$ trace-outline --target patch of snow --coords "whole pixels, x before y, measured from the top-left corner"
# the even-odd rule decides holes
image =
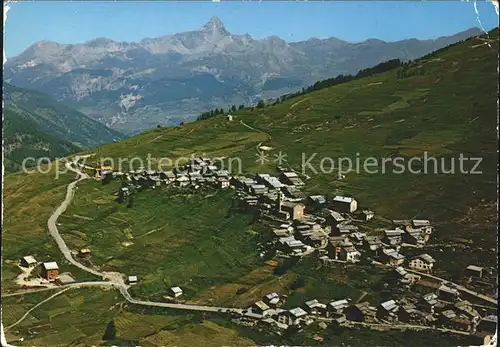
[[[120,97],[120,103],[119,103],[121,108],[125,109],[125,111],[127,111],[132,107],[140,100],[143,98],[141,95],[134,95],[131,93],[132,94],[122,95]]]
[[[33,67],[39,64],[36,59],[34,59],[29,61],[28,61],[23,64],[22,64],[18,66],[21,70],[22,69],[30,67]]]

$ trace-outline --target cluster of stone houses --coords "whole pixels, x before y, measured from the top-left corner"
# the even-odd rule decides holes
[[[366,209],[359,211],[356,199],[344,196],[305,195],[302,191],[304,183],[296,172],[283,169],[276,175],[260,173],[253,177],[233,176],[227,171],[219,168],[208,158],[196,158],[187,164],[169,171],[132,171],[127,174],[115,174],[131,184],[140,187],[155,187],[163,184],[195,188],[206,185],[223,189],[231,187],[236,190],[243,209],[257,212],[262,222],[269,226],[271,241],[267,244],[273,247],[279,257],[302,256],[317,252],[320,260],[326,264],[338,262],[357,263],[364,258],[392,266],[401,283],[410,285],[420,280],[420,276],[404,269],[402,265],[406,263],[410,269],[420,272],[431,272],[436,261],[428,254],[421,254],[407,260],[400,252],[401,246],[410,245],[421,249],[428,241],[435,229],[428,220],[393,220],[394,229],[384,231],[382,235],[371,235],[360,231],[361,224],[374,218],[374,212]],[[276,293],[269,294],[249,308],[241,318],[265,324],[280,332],[291,326],[309,325],[315,318],[322,317],[324,322],[341,325],[350,322],[399,322],[447,327],[465,331],[486,330],[491,319],[478,314],[467,301],[461,301],[457,290],[442,284],[436,292],[425,295],[418,301],[404,301],[389,300],[375,307],[366,301],[354,304],[348,298],[325,303],[312,299],[302,306],[291,309],[282,309],[283,299]],[[466,270],[470,276],[478,277],[482,276],[482,268],[471,266]],[[121,194],[127,194],[127,187],[122,187]]]
[[[259,172],[253,177],[233,176],[226,170],[221,169],[209,157],[194,158],[185,165],[174,168],[170,171],[149,171],[142,169],[135,170],[125,174],[119,172],[112,174],[127,183],[120,190],[119,196],[124,198],[131,194],[132,187],[157,187],[163,184],[184,187],[190,186],[195,188],[206,185],[223,189],[231,187],[237,190],[242,208],[257,211],[261,219],[271,227],[274,240],[272,244],[279,255],[291,255],[302,256],[318,250],[322,261],[326,262],[339,261],[354,263],[361,261],[365,252],[369,252],[379,261],[392,266],[401,266],[405,261],[405,257],[399,253],[400,247],[405,243],[419,247],[425,244],[434,230],[428,220],[394,220],[395,230],[385,230],[383,235],[369,235],[365,232],[360,232],[357,222],[368,221],[374,217],[374,212],[369,210],[358,211],[358,202],[353,197],[339,196],[328,197],[321,195],[314,195],[306,197],[302,190],[304,183],[297,173],[281,168],[277,176]],[[432,258],[423,255],[416,259],[410,260],[410,267],[420,270],[431,271],[433,264]],[[109,174],[109,168],[105,168],[100,173]]]
[[[23,256],[19,261],[19,266],[26,268],[31,270],[40,265],[39,279],[43,279],[41,283],[45,283],[50,282],[62,285],[71,283],[75,281],[69,273],[60,273],[58,264],[54,261],[40,262],[37,261],[33,255]]]
[[[305,302],[302,306],[288,309],[283,308],[287,296],[281,297],[276,293],[269,294],[246,310],[237,322],[241,322],[264,325],[279,334],[291,326],[303,327],[317,321],[326,328],[328,325],[341,326],[348,326],[352,322],[395,324],[407,324],[438,327],[474,333],[476,332],[495,333],[496,316],[479,313],[469,301],[460,300],[458,295],[449,293],[442,285],[436,292],[429,293],[417,299],[388,300],[377,305],[373,305],[367,301],[356,303],[352,302],[350,298],[346,298],[325,302],[315,299]]]
[[[282,308],[286,300],[286,296],[281,297],[276,293],[270,293],[263,297],[263,299],[255,303],[244,312],[243,316],[239,318],[239,321],[250,322],[254,324],[260,324],[265,325],[279,333],[287,329],[291,326],[296,326],[300,327],[311,324],[319,317],[334,319],[338,319],[342,317],[341,313],[344,308],[350,306],[350,299],[339,300],[330,302],[328,305],[315,300],[311,300],[304,303],[303,307],[295,307],[291,309],[286,309]]]
[[[127,173],[120,172],[104,171],[107,175],[111,174],[113,177],[122,179],[125,184],[120,190],[119,195],[122,197],[126,197],[132,193],[133,188],[154,188],[164,185],[168,185],[180,187],[187,187],[198,188],[203,185],[208,185],[218,188],[229,188],[230,184],[230,173],[226,170],[220,169],[210,158],[201,157],[193,159],[185,165],[179,166],[167,171],[161,170],[147,170],[143,168],[132,170]]]
[[[358,211],[358,202],[352,197],[340,196],[328,197],[321,195],[314,195],[307,197],[301,191],[304,183],[295,172],[283,171],[277,177],[267,174],[257,174],[255,178],[241,177],[233,177],[229,183],[240,189],[240,199],[246,208],[253,208],[258,210],[262,219],[272,228],[272,235],[276,240],[275,244],[278,254],[297,255],[309,254],[313,250],[317,249],[323,262],[340,261],[355,263],[361,260],[364,252],[371,252],[376,259],[388,265],[399,266],[405,262],[405,257],[399,253],[400,247],[405,243],[419,247],[425,244],[434,230],[428,220],[395,221],[395,230],[385,230],[383,235],[369,235],[365,232],[361,232],[357,223],[371,220],[374,216],[374,212],[369,210]],[[425,254],[417,259],[410,260],[410,267],[420,270],[431,271],[434,261]]]
[[[419,247],[422,247],[428,242],[431,235],[434,231],[434,228],[428,220],[393,220],[393,224],[397,227],[393,230],[387,231],[385,236],[391,245],[400,244],[404,243],[412,245]]]

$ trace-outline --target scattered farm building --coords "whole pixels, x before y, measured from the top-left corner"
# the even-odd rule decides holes
[[[78,256],[84,258],[89,258],[91,255],[91,250],[88,248],[84,248],[79,251]]]
[[[340,259],[345,261],[354,263],[360,261],[361,253],[358,251],[353,247],[346,247],[341,249],[339,256]]]
[[[416,306],[413,304],[405,304],[407,305],[399,306],[399,310],[397,312],[397,316],[399,321],[407,323],[411,321],[416,321],[425,320],[425,318],[428,314],[425,313],[416,309]]]
[[[326,197],[322,195],[312,195],[307,198],[307,201],[308,205],[312,207],[312,209],[319,209],[325,206],[327,202]]]
[[[395,300],[388,300],[388,301],[381,303],[377,311],[377,316],[380,318],[385,318],[390,317],[388,316],[394,317],[399,309],[399,305],[397,304]]]
[[[346,318],[349,320],[359,322],[366,322],[375,319],[377,310],[374,306],[373,308],[367,300],[363,302],[349,306],[346,310]]]
[[[423,296],[418,304],[418,308],[428,312],[434,313],[434,310],[435,306],[439,304],[438,299],[438,295],[435,293],[428,293]]]
[[[130,189],[127,187],[122,187],[121,189],[120,187],[119,196],[122,200],[123,199],[129,196],[130,194]]]
[[[287,229],[273,229],[273,231],[272,231],[274,236],[280,238],[290,236],[290,231]]]
[[[338,226],[342,223],[346,221],[346,219],[339,213],[335,211],[329,211],[329,213],[326,217],[326,221],[327,227],[329,227],[332,232],[338,230]]]
[[[305,194],[298,188],[294,186],[286,186],[282,188],[282,190],[285,195],[290,201],[294,201],[296,202],[301,201],[305,198]]]
[[[170,290],[174,297],[176,298],[182,295],[183,293],[182,289],[180,287],[176,286],[174,288],[173,286]]]
[[[230,182],[227,178],[221,177],[219,177],[218,180],[219,187],[223,189],[228,188],[230,186]]]
[[[470,319],[474,321],[479,321],[481,315],[477,312],[469,301],[463,300],[464,301],[459,301],[454,304],[454,309],[455,307],[456,311]]]
[[[265,185],[259,184],[255,184],[250,187],[251,191],[254,195],[262,195],[267,193],[267,189]]]
[[[112,166],[102,166],[96,170],[96,175],[101,177],[104,176],[111,174],[112,175],[114,170]]]
[[[138,277],[134,275],[130,276],[129,277],[128,275],[127,282],[129,285],[136,284],[138,281]]]
[[[46,279],[50,281],[50,280],[54,280],[58,278],[59,274],[59,268],[56,262],[52,261],[53,262],[45,262],[42,264],[41,271],[41,276]]]
[[[70,283],[74,283],[75,281],[73,277],[68,273],[61,273],[56,280],[56,282],[62,285]]]
[[[382,246],[382,242],[381,239],[375,236],[365,236],[363,242],[363,247],[368,250],[372,251],[376,251]]]
[[[403,241],[403,236],[405,233],[405,231],[401,229],[397,228],[394,230],[385,230],[384,232],[384,236],[383,241],[389,245],[392,246],[400,245]]]
[[[28,268],[31,268],[36,266],[37,262],[35,258],[33,256],[29,255],[29,256],[22,257],[20,260],[20,266]]]
[[[279,242],[284,250],[288,253],[300,253],[306,249],[306,245],[301,241],[294,238],[294,236],[290,236],[288,237],[284,237],[279,239]]]
[[[420,227],[426,227],[431,226],[431,224],[429,220],[412,220],[412,223],[413,227],[417,228]]]

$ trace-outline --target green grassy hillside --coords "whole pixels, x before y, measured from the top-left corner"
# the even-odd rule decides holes
[[[338,180],[337,170],[324,174],[307,169],[306,174],[310,176],[306,186],[307,192],[329,194],[343,193],[356,196],[362,205],[374,209],[376,213],[389,219],[419,217],[432,219],[440,227],[436,237],[443,242],[460,236],[472,239],[483,247],[494,247],[496,232],[494,227],[495,215],[496,150],[497,66],[498,31],[494,30],[489,36],[468,40],[418,62],[425,70],[425,74],[406,78],[398,78],[399,72],[395,70],[302,95],[262,109],[246,109],[232,113],[233,121],[229,123],[223,115],[171,129],[158,129],[115,144],[106,145],[93,150],[98,158],[109,157],[115,158],[115,167],[121,157],[123,162],[122,169],[128,171],[128,160],[134,157],[171,158],[205,153],[212,156],[225,156],[242,159],[243,171],[251,173],[275,170],[276,163],[271,160],[263,166],[256,162],[256,145],[263,144],[272,147],[270,159],[280,151],[286,154],[287,164],[300,171],[303,155],[307,158],[317,153],[312,163],[318,170],[321,158],[359,157],[362,163],[364,158],[373,156],[379,159],[394,156],[409,158],[427,153],[438,158],[444,158],[447,170],[455,157],[456,172],[459,168],[458,159],[461,153],[466,157],[479,157],[483,159],[478,169],[483,174],[398,174],[390,172],[374,174],[350,172],[343,181]],[[465,163],[464,169],[470,171],[475,163]],[[153,158],[152,167],[156,169],[157,163]],[[259,131],[252,130],[245,124]]]
[[[52,159],[65,156],[82,149],[125,138],[125,136],[89,118],[84,115],[61,104],[52,99],[48,95],[38,92],[16,87],[6,83],[3,92],[5,103],[3,132],[5,155],[7,161],[5,166],[6,172],[14,172],[21,169],[24,158],[37,158],[47,157]],[[29,161],[26,166],[34,166],[33,161]]]
[[[6,172],[13,172],[21,169],[24,158],[40,158],[45,157],[52,158],[63,157],[70,153],[81,150],[81,148],[68,141],[62,140],[45,132],[38,126],[36,122],[27,117],[24,112],[14,108],[6,107],[4,114],[3,132],[4,144],[4,154],[8,160],[6,167]],[[36,163],[32,161],[26,164],[32,166]]]
[[[6,332],[7,341],[14,345],[45,346],[80,346],[103,345],[102,337],[107,324],[113,320],[116,327],[116,341],[107,341],[106,345],[155,347],[161,345],[218,347],[223,345],[240,346],[251,346],[256,344],[234,330],[212,321],[206,320],[200,315],[175,312],[147,312],[130,306],[114,291],[97,288],[72,289],[31,312],[25,320]],[[51,291],[22,296],[7,297],[2,300],[3,315],[2,320],[4,327],[14,323],[31,307],[55,293]],[[24,342],[19,341],[20,336],[24,338]],[[30,337],[29,332],[35,332]]]
[[[41,127],[45,131],[64,140],[72,142],[83,147],[90,147],[125,138],[125,136],[117,131],[111,129],[96,121],[65,105],[54,100],[48,95],[38,91],[30,90],[14,86],[6,83],[3,92],[6,106],[11,106],[22,111]]]

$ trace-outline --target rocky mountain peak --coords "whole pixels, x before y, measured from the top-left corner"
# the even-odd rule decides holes
[[[17,57],[24,59],[31,59],[39,57],[46,57],[50,56],[57,55],[65,46],[53,41],[49,41],[43,40],[45,41],[40,41],[33,44]]]
[[[201,31],[211,33],[216,33],[220,35],[229,35],[229,33],[222,22],[218,17],[212,17],[201,29]]]
[[[256,98],[264,99],[292,92],[323,79],[343,74],[356,74],[359,70],[376,65],[387,59],[411,60],[470,36],[469,32],[434,40],[420,41],[416,44],[408,41],[351,43],[334,38],[287,42],[275,35],[259,40],[253,38],[249,35],[233,35],[227,31],[220,19],[213,17],[199,29],[145,40],[138,43],[116,42],[102,37],[83,44],[58,44],[54,42],[38,42],[20,55],[8,60],[5,65],[4,78],[14,85],[48,92],[56,99],[84,109],[88,115],[123,132],[130,133],[156,126],[160,120],[164,122],[163,114],[173,114],[172,118],[192,117],[205,110],[230,104],[253,103]],[[151,115],[151,107],[159,112]]]
[[[100,37],[86,42],[86,44],[93,46],[103,46],[113,44],[117,42],[105,37]]]

